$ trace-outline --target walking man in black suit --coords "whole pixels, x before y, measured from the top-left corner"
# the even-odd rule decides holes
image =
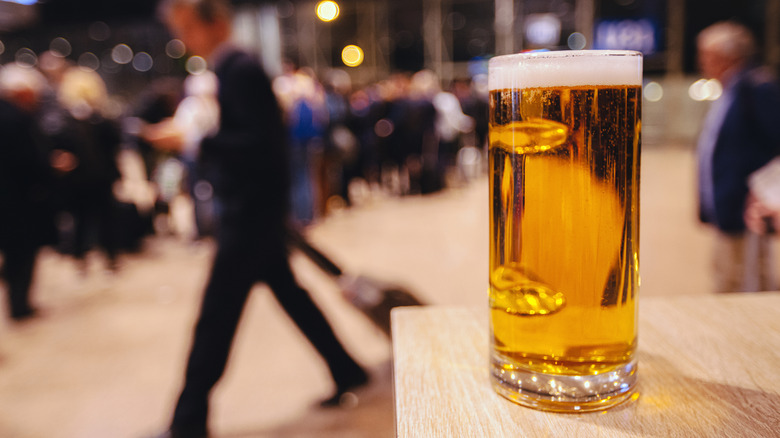
[[[175,409],[170,431],[166,435],[172,437],[207,437],[208,397],[213,387],[223,374],[239,319],[251,288],[257,282],[266,282],[278,301],[327,363],[335,383],[336,391],[323,405],[337,405],[342,394],[367,382],[367,375],[342,347],[329,324],[306,291],[297,284],[289,264],[285,230],[288,210],[289,169],[282,117],[268,78],[257,60],[249,54],[230,45],[230,10],[228,0],[164,0],[162,6],[163,17],[172,33],[184,42],[191,54],[205,58],[218,77],[218,101],[220,120],[218,131],[200,142],[200,161],[214,188],[219,207],[216,253],[210,278],[206,287],[186,371],[184,386]]]

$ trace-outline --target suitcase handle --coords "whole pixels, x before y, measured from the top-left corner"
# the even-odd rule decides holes
[[[290,244],[300,250],[305,255],[314,262],[317,266],[330,275],[335,277],[339,277],[344,273],[337,265],[321,252],[312,246],[301,234],[298,230],[290,228],[288,232],[288,237]]]

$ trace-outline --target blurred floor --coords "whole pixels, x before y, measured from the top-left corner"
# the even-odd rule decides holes
[[[209,243],[192,245],[175,238],[150,239],[143,254],[125,256],[120,271],[112,275],[102,271],[103,259],[93,256],[87,276],[80,275],[73,261],[48,250],[41,254],[34,295],[44,314],[41,318],[18,325],[10,324],[0,303],[0,437],[140,438],[165,428],[179,387],[193,322],[213,248]],[[227,374],[213,397],[212,428],[217,438],[274,437],[390,437],[394,435],[390,345],[386,337],[343,299],[334,283],[304,258],[296,256],[293,263],[300,280],[323,308],[350,351],[373,372],[372,384],[361,392],[357,407],[324,411],[315,405],[332,391],[324,366],[261,285],[256,288],[244,315]],[[368,274],[408,287],[430,303],[469,306],[486,306],[488,214],[487,181],[484,177],[464,187],[427,197],[379,198],[351,210],[336,213],[309,230],[311,240],[351,272]],[[688,149],[667,147],[644,150],[642,161],[641,267],[643,296],[709,293],[709,233],[695,222],[694,157]]]

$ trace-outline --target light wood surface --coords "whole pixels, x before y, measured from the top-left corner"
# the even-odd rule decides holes
[[[398,437],[713,437],[780,437],[780,292],[748,294],[653,297],[640,300],[639,343],[639,397],[611,410],[587,414],[561,414],[542,412],[519,406],[496,394],[489,383],[488,366],[488,308],[441,307],[399,308],[393,311],[394,374],[396,433]]]

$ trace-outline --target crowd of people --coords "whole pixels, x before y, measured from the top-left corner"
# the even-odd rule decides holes
[[[153,226],[154,217],[168,215],[171,202],[180,195],[192,200],[191,220],[197,237],[213,235],[220,206],[215,200],[209,170],[200,163],[200,140],[215,133],[220,120],[216,75],[208,70],[185,77],[164,77],[150,82],[136,99],[118,105],[98,72],[80,67],[53,51],[41,53],[35,66],[10,63],[0,67],[0,97],[3,146],[0,150],[0,204],[3,208],[0,236],[12,317],[26,318],[34,313],[26,297],[38,247],[49,245],[75,258],[86,273],[86,254],[93,249],[103,251],[108,269],[116,269],[119,252],[138,249],[142,238],[162,228]],[[296,226],[306,226],[336,208],[352,205],[370,187],[394,195],[427,194],[441,190],[456,177],[464,178],[464,155],[477,162],[487,142],[487,84],[484,75],[456,80],[444,87],[433,71],[399,72],[374,83],[354,87],[347,71],[333,69],[320,77],[311,69],[286,62],[281,76],[272,79],[272,90],[280,106],[287,135],[290,183],[289,198],[290,215]],[[132,151],[143,164],[143,176],[153,199],[147,203],[122,188],[123,175],[117,161],[120,151]],[[739,203],[747,205],[747,226],[752,230],[762,230],[766,215],[753,196],[746,202],[747,176],[741,175]],[[745,49],[721,70],[734,73],[733,63],[748,64],[752,51]],[[732,208],[735,226],[745,228],[741,208]],[[176,137],[178,132],[184,132],[183,145],[158,147]],[[719,35],[744,29],[721,26]],[[706,51],[702,49],[703,70],[716,68],[707,64]],[[762,164],[774,155],[768,147]],[[713,123],[706,122],[702,132],[706,133]],[[705,71],[713,78],[720,73]],[[709,171],[705,160],[701,171]],[[713,142],[703,135],[705,145]]]
[[[354,90],[349,74],[341,70],[332,70],[320,78],[310,69],[287,62],[283,74],[273,79],[273,90],[283,111],[291,160],[291,213],[296,223],[306,225],[323,216],[334,207],[351,205],[357,195],[350,191],[350,183],[358,180],[364,183],[361,187],[379,187],[396,196],[432,193],[446,187],[448,176],[458,172],[457,152],[465,148],[471,151],[484,149],[487,132],[487,99],[484,78],[455,80],[450,91],[441,90],[439,79],[427,69],[416,73],[397,73],[385,79]],[[141,139],[141,150],[148,151],[147,157],[157,154],[144,143],[162,140],[179,130],[188,132],[193,139],[205,135],[202,129],[214,129],[213,123],[219,116],[216,107],[213,73],[206,72],[187,78],[178,106],[171,104],[171,87],[152,87],[162,91],[151,94],[137,116],[147,125]],[[188,186],[202,188],[192,193],[198,212],[202,213],[197,219],[200,228],[209,223],[206,190],[196,181],[190,181]],[[197,141],[191,140],[178,157],[191,171],[197,156]],[[159,111],[167,105],[167,113]],[[161,161],[159,157],[146,162]]]
[[[278,302],[325,361],[335,384],[335,393],[321,403],[323,407],[338,406],[346,393],[366,383],[370,377],[338,341],[327,319],[295,278],[287,259],[293,235],[337,206],[346,207],[358,198],[354,185],[399,196],[435,193],[445,188],[456,171],[460,150],[470,150],[472,167],[485,147],[487,131],[487,103],[484,79],[456,81],[446,92],[434,72],[399,73],[376,83],[353,89],[348,73],[334,70],[321,79],[312,70],[288,63],[283,74],[270,80],[255,57],[229,43],[230,6],[221,0],[182,1],[168,0],[164,3],[166,23],[173,34],[184,40],[192,54],[207,58],[212,69],[184,77],[154,80],[134,101],[119,106],[100,75],[50,51],[39,55],[37,65],[8,64],[0,67],[0,136],[0,242],[11,316],[17,322],[37,315],[30,293],[37,253],[46,245],[74,258],[86,276],[88,252],[102,251],[107,269],[115,271],[120,252],[140,249],[144,237],[164,230],[156,220],[169,214],[174,199],[189,197],[196,238],[211,237],[216,249],[193,336],[182,389],[166,437],[207,437],[209,395],[224,372],[233,337],[250,290],[257,281],[266,283]],[[120,158],[132,156],[139,165],[143,187],[132,185]]]
[[[40,247],[50,245],[74,257],[85,268],[87,252],[96,247],[105,252],[108,268],[115,269],[118,254],[132,230],[120,228],[122,207],[113,194],[113,186],[121,177],[115,158],[122,144],[122,132],[109,104],[109,96],[103,81],[97,73],[81,69],[50,53],[41,55],[39,69],[16,64],[4,65],[0,71],[0,99],[3,109],[0,119],[4,139],[0,152],[0,201],[2,205],[0,242],[5,261],[4,272],[8,282],[11,317],[24,320],[36,313],[29,301],[28,292],[33,273],[35,256]]]
[[[119,252],[138,249],[143,237],[160,230],[153,222],[155,217],[168,215],[171,201],[178,196],[189,197],[194,207],[191,218],[198,237],[210,236],[214,231],[217,208],[207,169],[199,163],[199,140],[215,132],[220,116],[216,98],[216,77],[208,71],[182,78],[166,77],[152,81],[134,101],[118,106],[99,73],[78,66],[54,52],[41,53],[36,66],[11,63],[0,67],[0,97],[4,142],[0,160],[3,266],[11,291],[11,313],[21,319],[35,313],[27,298],[37,248],[49,245],[79,261],[80,269],[87,273],[87,252],[102,251],[108,269],[116,269]],[[294,224],[305,227],[332,209],[348,206],[369,187],[395,195],[424,194],[442,190],[457,170],[458,151],[468,149],[473,153],[484,147],[487,131],[487,101],[483,78],[457,80],[445,92],[433,72],[398,73],[378,82],[354,89],[348,73],[335,69],[320,79],[311,69],[287,63],[284,74],[274,79],[272,85],[283,114],[290,157],[290,211]],[[154,202],[147,202],[122,190],[123,175],[118,160],[121,151],[129,151],[140,159]],[[181,149],[152,147],[179,131],[188,133]]]
[[[351,181],[358,179],[374,186],[380,186],[396,195],[433,193],[445,187],[447,174],[455,168],[457,152],[464,147],[482,147],[486,139],[487,127],[487,102],[485,93],[480,94],[472,87],[470,81],[456,81],[454,88],[460,94],[442,91],[437,78],[427,69],[413,74],[398,73],[378,83],[353,91],[348,76],[343,71],[334,71],[321,83],[311,70],[288,65],[285,74],[275,79],[274,88],[282,106],[288,126],[293,169],[293,216],[304,225],[328,211],[328,201],[350,204],[354,197],[349,191]]]
[[[0,67],[0,243],[3,276],[7,284],[10,317],[20,322],[37,314],[29,295],[38,251],[48,245],[74,258],[86,273],[87,253],[101,250],[108,269],[117,269],[119,253],[139,249],[144,237],[155,232],[154,216],[168,214],[171,202],[180,195],[190,198],[197,237],[214,236],[216,252],[195,331],[183,387],[167,437],[207,436],[208,395],[222,375],[243,307],[254,282],[267,282],[278,301],[325,360],[337,389],[322,405],[338,405],[340,397],[370,378],[342,347],[322,313],[295,280],[288,261],[288,229],[308,226],[336,206],[348,206],[358,198],[355,186],[377,188],[396,196],[424,195],[440,191],[463,174],[465,161],[478,162],[487,140],[488,108],[485,76],[456,80],[445,87],[433,71],[399,72],[375,83],[354,88],[347,72],[334,70],[319,78],[313,70],[287,62],[282,75],[269,80],[254,56],[229,44],[228,4],[219,0],[167,0],[167,25],[194,53],[209,60],[212,69],[183,78],[164,78],[151,83],[135,101],[118,106],[101,76],[53,52],[41,53],[36,65],[11,63]],[[718,264],[722,291],[776,288],[773,282],[742,286],[746,264],[764,265],[769,258],[764,250],[779,216],[747,181],[777,155],[778,84],[749,62],[754,47],[746,29],[725,26],[702,34],[698,42],[703,72],[725,83],[725,97],[712,107],[699,142],[701,220],[714,225],[719,234]],[[118,158],[123,151],[139,157],[153,201],[145,205],[128,192]],[[757,236],[756,259],[747,264],[746,241]],[[769,278],[770,274],[754,274],[752,280]]]

